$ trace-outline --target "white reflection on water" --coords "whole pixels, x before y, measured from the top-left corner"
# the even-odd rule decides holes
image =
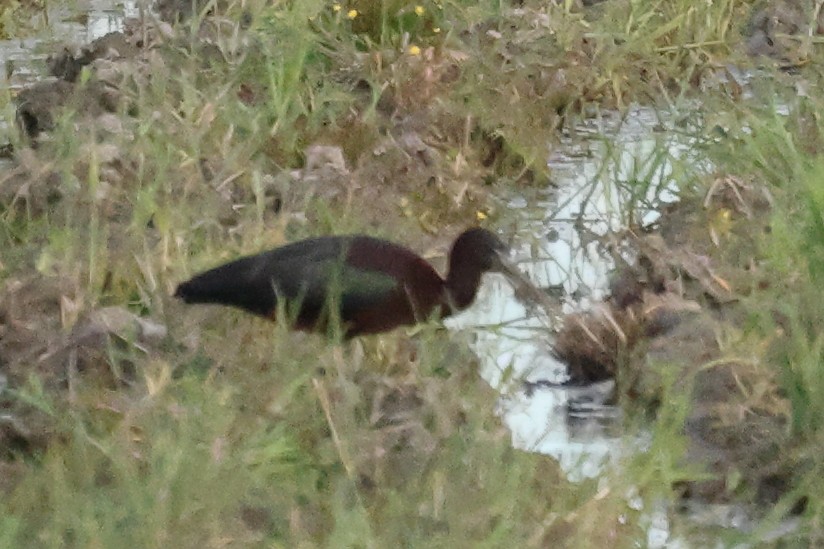
[[[115,2],[103,0],[82,0],[68,4],[56,4],[50,9],[49,19],[54,22],[50,27],[52,39],[65,41],[78,45],[86,44],[109,33],[122,30],[124,19],[131,17],[137,17],[139,13],[138,0],[126,0],[122,2]],[[84,17],[78,19],[77,15],[81,13]]]
[[[519,380],[561,383],[567,379],[567,368],[551,355],[551,334],[560,314],[588,308],[608,295],[608,277],[614,266],[599,249],[600,243],[583,238],[579,227],[597,236],[623,228],[628,218],[628,192],[639,187],[626,182],[645,181],[647,191],[638,198],[642,225],[652,223],[659,215],[656,209],[663,203],[676,200],[676,192],[686,176],[711,167],[692,150],[690,141],[673,131],[674,124],[650,108],[635,107],[622,118],[615,115],[592,120],[575,129],[579,137],[566,140],[550,156],[549,163],[557,188],[536,197],[512,196],[506,206],[522,212],[518,222],[523,244],[518,252],[529,259],[522,268],[538,286],[563,288],[562,306],[551,314],[530,311],[514,297],[512,287],[498,275],[489,276],[474,307],[448,321],[450,328],[474,328],[477,335],[473,347],[481,361],[481,373],[485,380],[502,392],[500,407],[503,420],[512,432],[513,446],[554,456],[572,481],[597,476],[607,462],[620,456],[626,445],[636,450],[644,442],[623,440],[613,431],[620,411],[604,404],[611,381],[587,388],[536,387],[528,394]],[[683,168],[685,161],[692,164],[689,170]]]
[[[43,31],[29,38],[0,41],[0,64],[4,69],[0,74],[0,87],[15,89],[19,89],[45,77],[44,60],[57,50],[56,44],[65,43],[80,47],[110,33],[122,30],[125,19],[139,16],[138,0],[126,0],[122,2],[116,2],[101,0],[88,0],[77,2],[49,3],[47,20],[40,11],[31,22],[35,26],[47,26]]]

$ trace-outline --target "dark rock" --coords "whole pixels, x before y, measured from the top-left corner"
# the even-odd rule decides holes
[[[16,98],[17,108],[17,122],[22,132],[30,139],[36,139],[41,133],[53,130],[62,110],[70,107],[81,116],[95,117],[106,112],[116,112],[119,102],[119,94],[116,89],[100,81],[91,81],[81,86],[62,80],[39,82],[23,90]]]
[[[140,49],[130,41],[128,37],[121,32],[113,32],[95,40],[90,44],[80,49],[80,51],[75,51],[68,47],[64,47],[60,53],[47,57],[47,65],[51,75],[69,82],[75,82],[84,67],[90,65],[97,59],[115,60],[133,58],[139,53]]]

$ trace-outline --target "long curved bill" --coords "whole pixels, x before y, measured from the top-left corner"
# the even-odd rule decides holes
[[[558,308],[556,304],[551,301],[546,293],[538,287],[516,267],[509,257],[508,251],[503,250],[498,252],[497,257],[497,262],[494,270],[505,275],[512,285],[516,298],[528,307],[539,305],[549,314]]]

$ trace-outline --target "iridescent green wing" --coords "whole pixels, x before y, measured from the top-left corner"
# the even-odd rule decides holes
[[[392,277],[385,273],[356,268],[337,260],[328,260],[303,266],[299,293],[302,297],[304,306],[312,309],[321,308],[333,300],[337,305],[343,319],[349,318],[358,312],[378,305],[388,299],[398,286],[398,282]]]

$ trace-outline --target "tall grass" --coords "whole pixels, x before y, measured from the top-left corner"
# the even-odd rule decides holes
[[[770,365],[778,371],[781,388],[791,405],[791,434],[795,443],[784,449],[784,457],[798,472],[795,487],[776,511],[776,516],[786,512],[803,495],[810,527],[802,529],[801,536],[814,544],[821,541],[820,521],[824,513],[820,498],[822,470],[818,456],[824,442],[824,343],[821,328],[824,323],[824,301],[821,290],[824,279],[824,197],[821,182],[824,165],[821,153],[822,118],[824,105],[816,96],[799,95],[779,82],[761,87],[758,98],[767,106],[759,107],[749,105],[728,111],[736,114],[724,118],[729,125],[731,139],[723,140],[711,152],[725,168],[767,185],[773,204],[769,227],[758,238],[761,259],[756,272],[763,288],[746,303],[751,315],[751,325],[769,348]]]

